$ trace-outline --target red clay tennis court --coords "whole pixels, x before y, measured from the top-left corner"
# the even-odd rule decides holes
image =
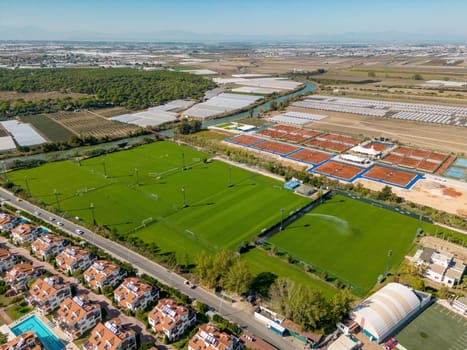
[[[284,131],[288,133],[295,132],[298,130],[300,130],[299,128],[287,125],[286,125],[279,124],[274,126],[274,129]]]
[[[374,149],[375,151],[382,152],[391,147],[392,147],[392,145],[379,142],[371,142],[362,147],[369,149]]]
[[[294,143],[301,143],[309,139],[308,138],[297,134],[289,134],[285,133],[281,135],[282,140],[283,139]]]
[[[313,172],[317,172],[328,176],[335,177],[346,180],[346,181],[350,181],[361,172],[365,169],[354,166],[346,164],[333,161],[329,161],[312,170]]]
[[[288,154],[297,150],[298,150],[298,148],[293,146],[288,145],[272,141],[264,141],[260,143],[253,146],[254,148],[266,151],[272,152],[277,154],[282,155]]]
[[[232,142],[246,146],[248,146],[258,142],[262,141],[262,139],[255,137],[245,135],[241,135],[236,137],[235,137],[230,140]]]
[[[447,160],[448,156],[445,154],[402,146],[396,149],[382,160],[393,165],[394,165],[417,169],[429,172],[435,171],[443,162]]]
[[[278,138],[282,137],[287,134],[285,132],[281,132],[271,128],[269,129],[264,129],[255,133],[264,136],[266,136],[272,138]]]
[[[417,169],[418,169],[429,172],[434,172],[439,166],[440,164],[441,163],[424,160],[418,164]]]
[[[311,150],[303,149],[287,157],[294,160],[301,161],[313,164],[318,164],[332,157],[330,156],[332,155],[324,153]]]
[[[309,138],[312,138],[322,134],[321,132],[310,129],[300,129],[295,132],[296,133],[305,136]]]
[[[367,178],[392,184],[397,185],[403,187],[407,186],[409,183],[417,177],[417,174],[412,173],[401,170],[398,170],[378,165],[376,165],[366,172],[363,176]]]
[[[343,152],[350,148],[350,146],[342,143],[338,143],[330,141],[319,139],[321,138],[317,138],[309,141],[305,144],[312,146],[321,148],[332,151]]]
[[[319,137],[329,141],[333,141],[337,143],[342,143],[353,146],[357,145],[362,140],[355,138],[351,137],[337,134],[324,134]]]

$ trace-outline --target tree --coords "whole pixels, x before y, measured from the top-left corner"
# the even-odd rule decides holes
[[[425,288],[425,284],[422,278],[416,278],[412,284],[413,289],[423,291]]]
[[[5,334],[0,332],[0,345],[2,345],[6,343],[7,343],[8,339],[6,335]]]
[[[413,75],[413,79],[416,80],[423,80],[423,78],[421,74],[417,73]]]
[[[380,200],[385,201],[390,200],[393,195],[391,187],[386,185],[379,193],[378,191],[377,199]]]
[[[376,78],[376,75],[374,71],[369,71],[368,73],[368,77],[374,78],[375,76]]]
[[[223,280],[223,287],[228,290],[237,293],[242,293],[246,292],[249,288],[252,281],[252,277],[247,265],[245,261],[238,259],[236,259],[229,269]]]

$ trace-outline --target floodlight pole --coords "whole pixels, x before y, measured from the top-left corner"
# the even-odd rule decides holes
[[[186,202],[186,196],[185,187],[186,186],[182,185],[181,189],[183,197],[183,208],[186,208],[188,206]]]
[[[91,201],[90,206],[91,213],[92,215],[93,225],[96,225],[95,215],[94,211],[95,207],[94,209],[94,205]]]
[[[280,231],[284,230],[283,229],[284,212],[284,208],[282,208],[280,209],[281,213],[281,218]]]
[[[232,187],[233,186],[232,179],[232,170],[231,166],[228,167],[229,171],[229,183],[228,187]]]
[[[390,265],[390,259],[392,255],[392,250],[388,250],[388,257],[386,269],[385,276],[386,277],[388,276]]]
[[[31,194],[29,185],[28,181],[28,177],[26,175],[24,178],[25,182],[28,195],[29,195]]]
[[[54,189],[54,193],[56,201],[57,208],[61,211],[60,203],[57,190],[58,189]]]
[[[2,163],[3,172],[4,176],[7,181],[9,180],[8,177],[6,168],[6,164],[3,160],[1,163]]]
[[[185,153],[183,152],[181,153],[182,159],[182,170],[186,170],[185,159]]]
[[[136,181],[136,185],[139,186],[139,171],[137,167],[135,167]]]
[[[103,157],[102,162],[104,173],[104,177],[106,178],[108,177],[107,172],[105,160],[105,157],[104,159]]]

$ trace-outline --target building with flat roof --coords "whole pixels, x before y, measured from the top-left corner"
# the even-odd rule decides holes
[[[431,296],[428,294],[416,291],[404,285],[397,283],[389,283],[372,295],[352,310],[351,316],[359,325],[362,329],[362,333],[368,337],[373,341],[379,343],[388,338],[409,321],[429,303]]]
[[[449,287],[452,287],[460,282],[465,271],[466,267],[462,260],[456,258],[450,253],[425,247],[421,249],[418,249],[412,259],[413,263],[419,266],[424,266],[424,277],[428,278],[433,281]]]
[[[83,350],[133,350],[137,348],[136,336],[136,332],[127,325],[123,325],[119,318],[114,318],[104,323],[100,322],[92,330],[87,342],[83,346]]]

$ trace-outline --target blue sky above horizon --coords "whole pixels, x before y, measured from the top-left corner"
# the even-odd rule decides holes
[[[83,31],[104,33],[178,31],[201,33],[221,33],[231,35],[328,35],[351,32],[387,32],[418,33],[438,35],[454,34],[467,35],[467,1],[457,0],[385,0],[319,0],[238,0],[234,1],[210,0],[135,0],[131,1],[109,0],[0,0],[0,27],[37,27],[47,31],[58,32]]]

